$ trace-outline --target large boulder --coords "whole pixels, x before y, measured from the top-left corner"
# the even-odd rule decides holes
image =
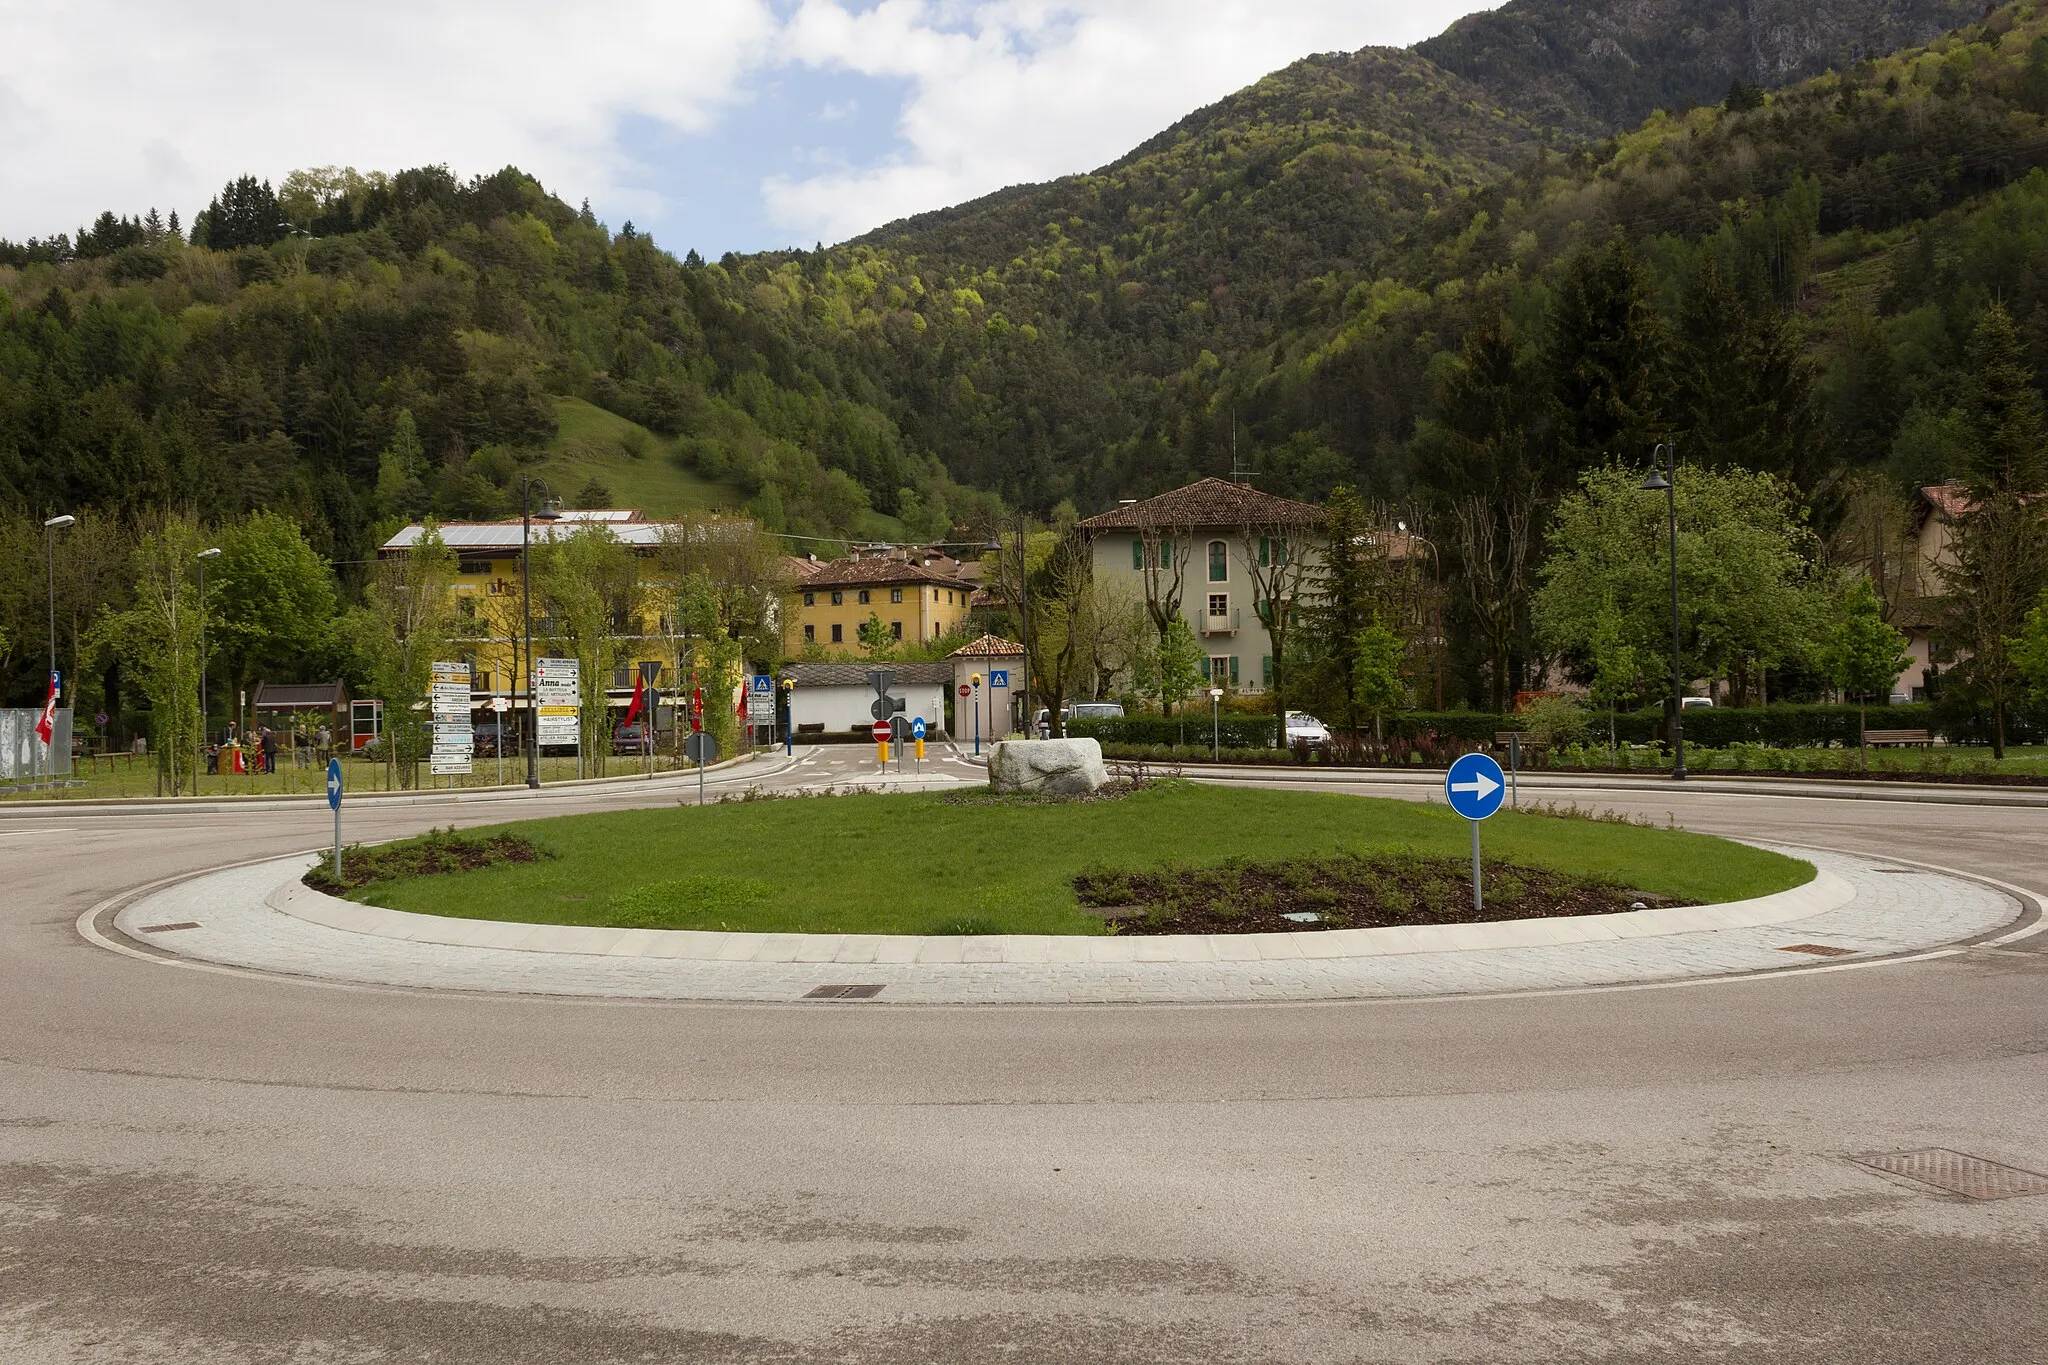
[[[995,793],[1067,795],[1093,793],[1108,781],[1099,743],[1093,739],[1050,739],[1000,742],[991,748],[989,764],[990,786]]]

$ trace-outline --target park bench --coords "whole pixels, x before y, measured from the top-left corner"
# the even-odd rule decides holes
[[[1931,746],[1932,738],[1929,730],[1924,728],[1908,729],[1864,730],[1862,737],[1864,745],[1874,747]]]

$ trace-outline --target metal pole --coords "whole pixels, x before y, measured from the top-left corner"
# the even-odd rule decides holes
[[[525,666],[529,676],[533,670],[532,619],[530,593],[530,558],[531,480],[522,479],[522,554],[521,561],[523,626]],[[529,724],[531,732],[527,748],[527,785],[529,789],[539,790],[538,765],[538,720],[531,677],[526,679],[526,693],[529,704]],[[515,697],[520,680],[515,679]]]
[[[339,804],[334,807],[334,873],[335,879],[339,884],[342,879],[342,866],[341,817]]]
[[[1471,820],[1472,853],[1471,857],[1472,871],[1473,905],[1475,916],[1483,912],[1483,899],[1481,869],[1481,855],[1480,824],[1479,820]]]
[[[1212,688],[1212,761],[1220,761],[1220,697],[1216,688]]]
[[[1669,522],[1670,578],[1672,645],[1673,710],[1671,724],[1674,759],[1673,780],[1682,781],[1686,778],[1683,732],[1683,690],[1680,648],[1679,589],[1677,571],[1676,513],[1675,506],[1676,464],[1675,443],[1666,443],[1660,447],[1665,453],[1668,470],[1667,503]]]
[[[1020,631],[1023,647],[1022,674],[1023,720],[1027,739],[1038,737],[1035,717],[1031,709],[1028,602],[1028,522],[1024,514],[1020,513],[1019,524],[1019,579]]]

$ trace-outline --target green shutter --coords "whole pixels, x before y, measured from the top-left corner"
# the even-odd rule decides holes
[[[1160,568],[1169,571],[1173,568],[1172,561],[1173,542],[1169,539],[1165,539],[1160,542],[1159,549]]]
[[[1271,565],[1269,538],[1262,536],[1259,543],[1259,561],[1262,567]]]
[[[1262,656],[1262,684],[1269,687],[1273,684],[1273,661],[1272,656]]]
[[[1230,656],[1229,663],[1229,676],[1231,685],[1236,686],[1239,681],[1239,661],[1238,656]]]
[[[1142,570],[1144,566],[1144,549],[1142,537],[1134,538],[1132,545],[1133,563],[1133,570]]]

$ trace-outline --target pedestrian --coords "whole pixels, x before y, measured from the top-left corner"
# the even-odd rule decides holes
[[[275,774],[276,736],[270,727],[265,726],[260,729],[259,740],[259,771],[268,774]]]

